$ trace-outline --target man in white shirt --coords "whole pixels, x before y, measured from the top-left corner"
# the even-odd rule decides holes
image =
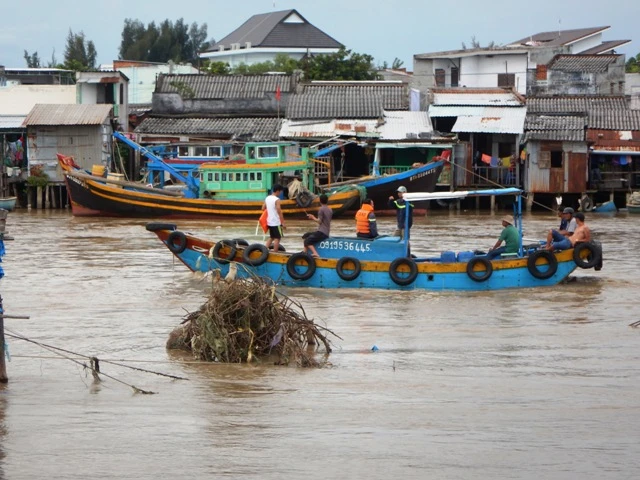
[[[281,209],[280,196],[283,190],[283,186],[277,184],[272,187],[272,192],[265,200],[261,210],[267,210],[267,224],[269,231],[270,238],[267,240],[266,245],[269,249],[273,244],[273,251],[275,252],[279,251],[280,241],[283,235],[282,230],[285,228],[283,214]]]

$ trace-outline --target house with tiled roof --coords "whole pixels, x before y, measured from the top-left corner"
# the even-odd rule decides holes
[[[238,28],[221,39],[200,55],[202,59],[228,63],[232,68],[242,64],[250,65],[274,60],[275,56],[279,54],[284,54],[298,61],[306,55],[314,55],[336,53],[343,45],[332,37],[307,21],[296,9],[286,10],[255,15],[251,17]]]
[[[627,97],[620,95],[557,95],[531,97],[527,99],[527,116],[523,142],[526,146],[525,189],[531,193],[530,202],[535,194],[568,194],[565,203],[578,204],[578,200],[587,195],[592,200],[603,201],[615,198],[623,202],[625,192],[630,188],[640,188],[640,110],[631,109]]]
[[[527,110],[524,97],[509,88],[487,88],[483,89],[459,88],[434,88],[429,91],[428,112],[436,130],[456,134],[461,143],[457,148],[454,156],[455,186],[460,187],[491,185],[497,183],[514,186],[520,185],[520,165],[516,160],[519,154],[519,147]]]
[[[369,174],[373,171],[380,173],[410,168],[416,162],[425,163],[445,150],[451,148],[452,139],[439,136],[433,129],[428,115],[423,111],[409,111],[409,90],[406,83],[399,81],[314,81],[307,83],[300,83],[298,93],[290,98],[280,135],[283,139],[323,144],[328,155],[325,160],[333,163],[333,170],[342,173],[344,177],[356,177]]]
[[[604,42],[602,36],[610,27],[587,28],[538,33],[507,44],[488,48],[475,48],[419,54],[414,55],[414,68],[412,86],[425,94],[429,88],[456,87],[480,88],[511,87],[521,94],[528,94],[528,84],[535,79],[537,67],[541,65],[545,66],[557,55],[584,54],[613,54],[615,49],[631,42],[627,40]]]
[[[192,137],[225,142],[242,141],[262,141],[277,140],[281,123],[291,96],[295,91],[299,77],[288,75],[218,75],[160,74],[157,79],[152,101],[152,113],[137,126],[135,132],[141,135],[141,142],[155,138],[163,138],[170,141]]]
[[[614,54],[588,54],[570,55],[563,54],[555,56],[547,65],[538,64],[535,73],[530,76],[528,92],[529,95],[554,95],[578,94],[591,95],[602,94],[615,95],[624,94],[625,88],[625,56]]]

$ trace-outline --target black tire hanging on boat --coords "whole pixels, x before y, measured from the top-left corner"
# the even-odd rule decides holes
[[[221,264],[226,264],[231,262],[235,257],[237,253],[237,248],[235,242],[232,240],[222,240],[216,243],[212,251],[212,255],[217,262]],[[226,258],[220,257],[220,250],[225,246],[230,248],[230,253]]]
[[[287,272],[292,279],[297,280],[307,280],[311,278],[314,274],[316,270],[316,263],[314,258],[306,253],[302,252],[291,255],[286,264]],[[296,264],[298,260],[303,260],[307,265],[307,269],[302,273],[298,273],[296,269]]]
[[[298,206],[303,208],[307,208],[313,203],[314,197],[312,193],[306,190],[302,190],[304,191],[301,191],[296,195],[295,200]]]
[[[584,269],[594,268],[600,262],[602,255],[601,248],[590,242],[584,242],[576,245],[573,252],[573,259],[577,266]],[[588,255],[585,259],[582,255],[584,251],[588,251]]]
[[[167,239],[167,245],[170,251],[175,254],[179,254],[183,252],[186,248],[187,244],[187,240],[186,236],[183,232],[179,231],[174,231],[170,233]]]
[[[164,223],[156,222],[149,222],[151,223],[147,223],[145,227],[147,231],[154,232],[164,230],[168,230],[175,231],[177,227],[175,224]]]
[[[468,262],[466,268],[466,273],[473,281],[478,282],[482,282],[488,280],[491,276],[493,272],[493,266],[490,260],[485,257],[472,257]],[[474,267],[479,264],[483,265],[485,268],[484,272],[475,272]]]
[[[242,257],[244,263],[253,266],[259,266],[265,263],[268,258],[269,254],[269,249],[265,245],[256,243],[248,246],[244,249]],[[260,251],[260,256],[257,258],[251,258],[251,254],[256,251]]]
[[[588,195],[584,195],[581,199],[580,206],[582,211],[586,212],[590,212],[592,211],[594,206],[592,201],[590,197]]]
[[[353,281],[360,275],[361,271],[361,265],[360,261],[356,258],[352,257],[341,257],[338,261],[336,265],[336,271],[338,275],[342,280],[349,281]],[[345,272],[345,265],[350,263],[354,265],[352,273]]]
[[[553,253],[547,250],[537,250],[528,257],[527,263],[527,267],[531,275],[536,278],[544,280],[553,276],[557,271],[558,267],[558,263],[557,259]],[[548,267],[545,272],[538,269],[537,260],[542,258],[547,261]]]
[[[407,286],[413,283],[416,279],[418,274],[418,270],[416,262],[413,259],[405,257],[399,257],[392,261],[389,267],[389,274],[393,282],[400,286]],[[405,277],[399,275],[398,270],[402,266],[407,266],[409,269],[409,275]]]
[[[278,252],[286,252],[286,251],[285,247],[281,244],[279,244]],[[273,243],[269,248],[269,250],[273,251]]]

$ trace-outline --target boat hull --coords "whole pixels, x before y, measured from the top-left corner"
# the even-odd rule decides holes
[[[14,210],[16,204],[17,198],[18,197],[7,197],[5,198],[0,198],[0,209],[2,209],[10,211]]]
[[[262,212],[263,201],[244,201],[200,199],[189,199],[179,196],[154,193],[148,190],[140,191],[109,183],[105,181],[89,179],[86,174],[78,175],[66,170],[65,178],[73,214],[77,216],[103,216],[157,218],[253,217],[258,218]],[[329,206],[337,217],[346,210],[358,209],[361,199],[360,191],[355,189],[329,194]],[[302,208],[293,200],[282,200],[281,205],[284,215],[296,215],[303,216],[306,212],[320,207],[317,197],[309,207]]]
[[[322,258],[315,259],[315,271],[310,278],[303,280],[292,277],[288,264],[292,255],[285,253],[269,253],[266,262],[258,266],[250,266],[243,262],[243,250],[240,246],[234,259],[238,268],[237,274],[240,278],[255,275],[269,278],[281,285],[290,287],[341,288],[373,288],[393,290],[478,291],[524,288],[556,285],[568,277],[577,267],[573,259],[573,249],[554,253],[558,265],[556,272],[548,278],[540,279],[531,274],[527,266],[527,258],[504,259],[492,261],[493,272],[485,281],[473,280],[467,272],[467,261],[438,262],[427,259],[416,259],[417,275],[409,285],[399,285],[390,274],[392,261],[379,259],[385,254],[389,259],[403,257],[404,245],[398,237],[388,237],[376,247],[376,242],[350,238],[333,238],[318,245],[318,250]],[[185,246],[184,251],[176,252],[170,248],[170,235],[174,227],[169,225],[159,229],[148,226],[186,267],[195,272],[219,271],[223,277],[227,274],[230,265],[211,257],[215,243],[184,232]],[[338,264],[342,256],[360,259],[361,271],[354,280],[345,280],[338,273]],[[223,247],[218,255],[228,255],[231,248]],[[339,253],[332,258],[323,258],[327,252]],[[303,272],[307,266],[303,261],[301,267]]]
[[[627,204],[627,209],[629,213],[638,214],[640,214],[640,205],[631,205]]]
[[[433,192],[436,187],[438,179],[444,167],[444,161],[437,161],[407,171],[389,175],[385,175],[373,177],[368,177],[348,183],[366,188],[367,197],[373,200],[375,205],[379,207],[386,204],[390,196],[396,196],[398,187],[405,186],[409,192]]]

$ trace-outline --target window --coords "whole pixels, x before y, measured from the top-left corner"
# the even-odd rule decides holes
[[[445,85],[445,70],[443,69],[436,69],[435,72],[435,82],[437,87],[444,87]]]
[[[178,156],[181,157],[187,157],[189,154],[189,147],[187,146],[179,146],[178,149]]]
[[[242,179],[242,174],[240,173],[236,173],[235,176],[235,181],[240,182]]]
[[[261,147],[258,147],[258,158],[278,158],[278,147],[276,146],[265,146]]]
[[[502,74],[498,74],[498,87],[515,87],[515,74],[511,74],[506,73]]]
[[[227,173],[222,173],[221,176],[221,180],[223,181],[227,181]]]
[[[452,67],[451,70],[451,87],[457,87],[459,84],[459,68],[457,67]]]
[[[536,80],[547,80],[547,66],[545,65],[537,65],[536,70]]]
[[[248,173],[244,172],[246,173],[241,174],[243,175],[243,181],[247,182],[248,180]]]
[[[551,168],[562,168],[563,166],[563,152],[561,151],[552,151],[550,152],[551,162]]]
[[[249,175],[250,179],[250,181],[255,181],[255,172],[251,172]]]
[[[209,147],[208,150],[208,156],[213,157],[221,157],[222,155],[222,151],[221,147],[217,146],[213,146],[215,147]]]
[[[209,182],[213,181],[213,173],[209,173],[208,176],[208,180]]]
[[[198,146],[193,148],[194,156],[201,157],[207,156],[207,147]]]
[[[214,174],[214,178],[216,182],[219,182],[220,180],[220,174],[221,173],[217,172]]]
[[[257,172],[256,175],[256,180],[258,181],[262,181],[262,172]]]

